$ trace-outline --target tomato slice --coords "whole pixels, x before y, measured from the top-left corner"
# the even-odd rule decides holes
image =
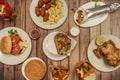
[[[11,54],[15,55],[20,53],[21,49],[19,45],[17,44],[13,44],[12,47]]]
[[[10,35],[12,42],[12,44],[18,44],[21,39],[20,38],[18,35],[13,34],[11,35]]]

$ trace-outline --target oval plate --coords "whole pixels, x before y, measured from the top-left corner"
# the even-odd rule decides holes
[[[108,17],[108,13],[106,14],[104,14],[99,17],[96,17],[87,21],[86,21],[78,26],[83,27],[92,27],[97,25],[101,23]],[[80,8],[87,9],[93,8],[95,6],[95,2],[90,2],[88,3],[87,3],[83,5],[79,8],[76,10],[75,15],[76,13]],[[97,4],[101,5],[105,5],[105,3],[101,2],[97,2]],[[77,25],[75,18],[76,19],[74,14],[74,20]]]

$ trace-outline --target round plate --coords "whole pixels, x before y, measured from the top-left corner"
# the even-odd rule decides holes
[[[17,56],[9,54],[3,54],[0,50],[0,62],[1,62],[8,65],[15,65],[20,63],[24,61],[29,55],[31,51],[31,41],[27,33],[21,29],[19,28],[11,27],[7,27],[9,28],[5,28],[1,30],[0,31],[0,39],[5,36],[9,36],[10,34],[7,32],[12,29],[14,30],[18,30],[17,31],[22,40],[27,42],[28,46],[24,52]]]
[[[54,40],[51,44],[49,41],[54,39],[51,39],[59,32],[53,32],[49,34],[45,37],[45,38],[43,42],[43,50],[46,56],[51,59],[54,60],[61,60],[67,57],[66,55],[57,55],[53,53],[52,53],[48,50],[48,46],[52,45],[51,46],[53,47],[50,47],[55,49],[53,49],[55,52],[56,54],[56,50],[54,46],[52,46],[56,44],[54,44]]]
[[[97,69],[104,72],[108,72],[113,71],[119,68],[120,66],[120,65],[116,67],[113,67],[108,64],[106,64],[102,56],[101,59],[97,58],[93,52],[94,51],[92,50],[97,48],[97,44],[96,46],[95,41],[96,38],[94,38],[89,45],[88,50],[88,58],[91,64]],[[115,44],[117,48],[120,48],[120,39],[112,35],[106,35],[108,34],[104,35],[100,35],[104,37],[105,37],[106,40],[109,41],[107,40],[112,40]]]
[[[22,70],[21,68],[22,73],[25,78],[25,79],[29,80],[28,79],[26,76],[24,71],[26,64],[32,60],[38,60],[42,62],[45,66],[46,69],[46,64],[45,63],[41,58],[35,57],[30,57],[32,58],[28,58],[22,65]]]
[[[92,27],[97,25],[101,23],[108,17],[108,13],[106,14],[104,14],[99,17],[96,17],[87,21],[86,21],[83,23],[78,26],[85,27]],[[91,2],[84,4],[84,5],[77,9],[75,13],[81,8],[85,9],[89,9],[95,7],[95,2]],[[105,3],[101,2],[97,2],[97,4],[101,5],[105,5]],[[75,18],[75,14],[74,16],[74,20],[76,23]]]
[[[36,16],[35,11],[35,7],[36,7],[39,0],[32,0],[30,7],[30,15],[35,24],[40,27],[44,29],[53,29],[58,27],[64,23],[67,17],[68,13],[68,8],[66,3],[65,0],[61,0],[64,4],[63,9],[64,7],[63,15],[64,13],[64,17],[59,20],[56,24],[50,25],[43,25],[40,21],[39,17]]]

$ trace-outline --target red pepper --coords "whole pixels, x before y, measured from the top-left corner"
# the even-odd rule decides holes
[[[11,9],[10,5],[6,2],[4,2],[0,1],[0,5],[4,5],[5,7],[5,14],[0,14],[0,18],[9,18],[11,15]]]

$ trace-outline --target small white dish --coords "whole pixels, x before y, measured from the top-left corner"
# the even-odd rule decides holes
[[[104,59],[102,56],[101,59],[97,58],[95,54],[93,53],[93,49],[96,49],[97,47],[96,43],[95,45],[95,39],[97,38],[94,38],[89,45],[88,48],[87,55],[88,53],[88,58],[91,64],[97,69],[104,72],[108,72],[113,71],[119,68],[120,66],[120,65],[116,67],[113,67],[108,64],[106,64]],[[106,41],[111,40],[114,42],[117,48],[120,48],[120,39],[112,35],[106,35],[108,34],[104,35],[100,35],[104,37],[105,37]]]
[[[4,54],[0,51],[0,62],[1,62],[8,65],[16,65],[23,62],[29,55],[31,51],[31,47],[32,43],[31,45],[31,39],[30,39],[28,34],[26,32],[19,28],[13,27],[9,27],[5,28],[1,30],[0,31],[0,39],[5,36],[11,35],[7,32],[12,29],[14,30],[18,30],[17,31],[22,40],[27,42],[28,46],[25,51],[17,56],[9,54],[8,55]]]
[[[79,25],[76,21],[76,16],[74,14],[74,20],[77,25],[81,27],[92,27],[97,25],[101,23],[108,17],[108,13],[104,14],[99,17],[96,17],[92,19],[88,20],[83,23]],[[95,6],[95,2],[89,2],[85,4],[78,8],[75,13],[76,14],[79,9],[83,8],[84,9],[88,9],[96,7]],[[105,5],[105,3],[101,2],[97,2],[97,4],[101,5]]]
[[[54,32],[53,32],[47,35],[44,40],[43,43],[43,50],[46,56],[51,59],[54,60],[61,60],[67,57],[67,55],[58,55],[54,41],[54,36],[58,33],[60,32],[56,31]],[[76,42],[73,38],[69,37],[71,40],[71,46],[72,46],[70,50],[73,50],[76,45]]]
[[[32,0],[30,7],[30,15],[35,24],[40,27],[44,29],[53,29],[58,27],[64,23],[67,17],[68,13],[68,8],[66,3],[65,0],[61,0],[64,4],[63,9],[64,7],[64,13],[63,11],[64,17],[61,18],[56,24],[50,25],[45,25],[41,23],[39,17],[36,16],[35,11],[35,7],[36,7],[39,0]]]
[[[46,70],[46,65],[45,62],[41,58],[38,58],[38,57],[31,57],[31,58],[29,58],[22,64],[22,68],[21,68],[22,73],[25,79],[27,80],[29,80],[26,75],[26,76],[24,71],[25,71],[26,64],[32,60],[38,60],[41,61],[44,65],[45,66],[45,70]],[[45,72],[46,72],[46,71]]]
[[[70,30],[70,34],[73,36],[78,36],[80,32],[79,28],[77,27],[72,27]]]

